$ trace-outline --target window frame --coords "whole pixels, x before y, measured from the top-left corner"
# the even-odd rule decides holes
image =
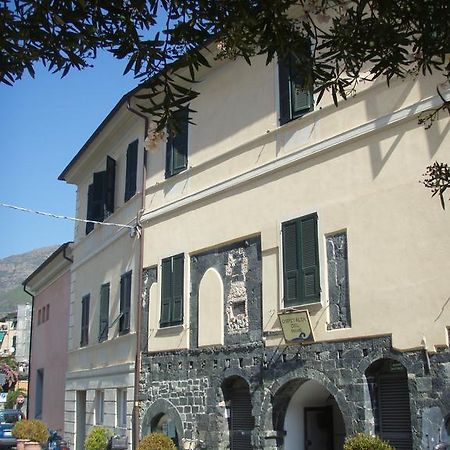
[[[90,298],[90,294],[87,294],[82,297],[81,308],[81,320],[80,347],[84,347],[88,345],[89,341],[89,320]]]
[[[179,129],[176,131],[172,128],[167,129],[166,153],[165,174],[165,178],[169,178],[182,172],[187,169],[188,161],[189,137],[189,107],[184,107],[174,112],[174,120]],[[176,157],[180,158],[182,164],[176,164]]]
[[[102,425],[104,422],[104,390],[98,389],[95,392],[95,424],[98,425]]]
[[[282,222],[280,228],[280,251],[281,309],[292,308],[300,308],[308,305],[312,305],[321,303],[320,266],[319,227],[318,214],[315,212],[287,220]],[[288,256],[285,230],[291,225],[295,224],[295,240],[296,246],[295,253],[297,265],[295,269],[298,273],[289,277],[296,276],[295,287],[298,291],[294,301],[287,301],[288,290],[287,273],[290,269],[285,269],[290,265],[287,261]],[[315,265],[304,267],[304,260],[309,254],[305,255],[303,239],[308,239],[307,231],[302,233],[302,225],[306,226],[307,222],[313,220],[313,229],[314,241],[308,241],[312,247]],[[305,283],[306,277],[310,276],[313,274],[313,291],[310,295],[305,292],[306,288],[310,288],[312,284]]]
[[[126,167],[125,178],[124,199],[124,203],[131,199],[137,192],[137,174],[138,162],[139,144],[139,140],[135,138],[128,146],[126,154]]]
[[[126,428],[127,425],[126,421],[127,415],[127,388],[117,388],[116,393],[116,426],[119,428]]]
[[[160,328],[165,328],[175,326],[182,325],[184,320],[184,315],[185,273],[185,257],[184,252],[161,260],[161,286],[160,295],[161,303],[159,324]]]
[[[88,186],[86,220],[91,220],[99,222],[102,222],[114,212],[115,200],[115,189],[116,161],[108,155],[106,159],[106,169],[103,171],[93,173],[92,179],[92,183]],[[88,235],[94,228],[95,223],[87,222],[85,229],[85,234]]]
[[[121,275],[120,284],[120,302],[119,306],[120,310],[119,327],[119,335],[129,334],[130,330],[130,318],[131,308],[132,286],[132,270],[131,270]]]
[[[313,89],[308,90],[302,89],[302,93],[308,95],[308,104],[304,107],[297,110],[294,109],[294,90],[297,83],[295,83],[295,77],[300,76],[296,73],[294,73],[294,69],[292,61],[293,55],[289,55],[286,59],[278,59],[278,83],[279,105],[279,121],[280,125],[287,123],[314,110],[314,100]]]
[[[110,282],[101,285],[100,292],[99,318],[99,325],[98,342],[100,343],[108,340],[109,322],[109,314],[110,292]],[[105,323],[104,328],[102,328],[102,323]],[[106,305],[105,307],[104,302]],[[106,292],[106,294],[103,293]]]

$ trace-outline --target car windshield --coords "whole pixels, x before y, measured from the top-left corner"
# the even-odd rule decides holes
[[[0,423],[4,424],[7,423],[13,424],[19,420],[20,414],[16,412],[10,412],[0,411]]]

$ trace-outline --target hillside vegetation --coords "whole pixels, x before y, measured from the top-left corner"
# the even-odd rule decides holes
[[[22,254],[9,256],[0,260],[0,312],[7,312],[15,310],[18,304],[26,303],[31,301],[30,296],[23,291],[22,282],[49,256],[59,247],[56,245],[36,249]]]

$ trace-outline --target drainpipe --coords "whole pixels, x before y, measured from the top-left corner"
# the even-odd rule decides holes
[[[141,358],[141,345],[140,341],[141,337],[141,309],[143,294],[143,266],[144,244],[144,229],[140,228],[140,245],[138,287],[138,300],[136,303],[136,351],[135,362],[134,385],[134,393],[132,429],[132,448],[135,450],[139,439],[139,390],[140,380]],[[142,172],[141,195],[141,208],[138,213],[136,227],[140,226],[140,217],[145,208],[146,170],[146,151],[144,145]],[[148,134],[149,126],[149,121],[148,117],[131,107],[130,100],[130,96],[127,100],[127,109],[143,119],[145,123],[144,136],[144,143]]]
[[[30,380],[31,376],[31,372],[32,340],[33,331],[34,313],[34,301],[35,297],[32,293],[27,290],[27,286],[24,283],[23,288],[24,292],[31,296],[32,301],[31,299],[32,308],[31,313],[30,334],[29,349],[28,370],[28,374],[27,385],[28,383],[27,392],[27,398],[28,396],[27,402],[26,417],[29,418],[29,407],[30,401],[29,403],[30,395],[30,387],[31,385]]]

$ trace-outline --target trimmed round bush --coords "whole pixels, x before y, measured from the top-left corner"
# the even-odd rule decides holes
[[[108,443],[109,438],[114,434],[107,428],[102,426],[93,426],[90,430],[86,438],[85,443],[85,450],[106,450]]]
[[[176,450],[176,446],[170,438],[162,433],[153,432],[143,438],[138,445],[137,450]]]
[[[342,450],[395,450],[392,446],[378,437],[360,433],[346,439]]]
[[[49,435],[48,429],[44,422],[40,420],[34,419],[29,420],[21,420],[16,423],[12,430],[12,435],[18,439],[23,439],[28,440],[42,444],[46,443],[48,439]]]

